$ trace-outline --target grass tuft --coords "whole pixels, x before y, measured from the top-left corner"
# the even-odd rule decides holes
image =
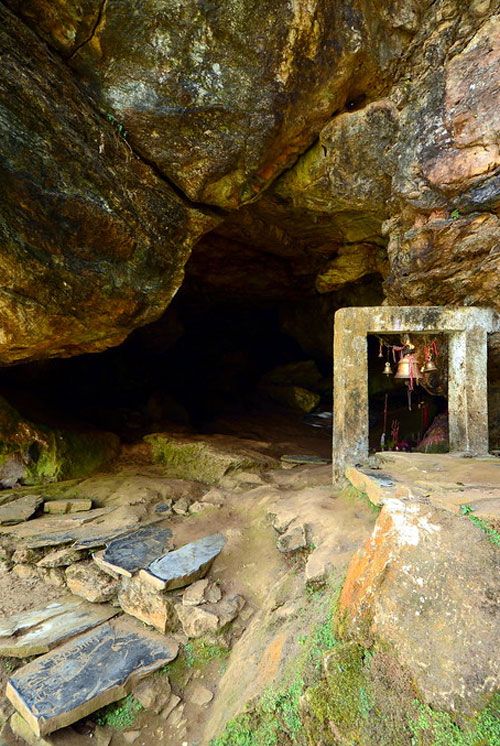
[[[94,718],[97,723],[102,726],[107,726],[116,730],[122,730],[129,727],[134,723],[137,716],[144,708],[139,701],[135,699],[132,695],[128,695],[123,699],[107,706],[98,711],[94,714]]]

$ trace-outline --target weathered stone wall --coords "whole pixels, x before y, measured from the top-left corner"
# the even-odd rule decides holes
[[[366,0],[263,3],[256,7],[246,0],[210,4],[149,1],[143,5],[115,0],[51,3],[42,0],[8,0],[2,14],[5,52],[0,89],[4,135],[1,266],[3,271],[0,361],[9,362],[101,349],[120,342],[133,328],[158,317],[182,282],[184,264],[195,242],[199,242],[189,270],[196,283],[233,296],[307,302],[325,294],[332,299],[327,316],[338,306],[358,304],[359,283],[383,284],[390,304],[472,304],[498,307],[498,91],[495,85],[499,62],[494,0],[371,3]]]

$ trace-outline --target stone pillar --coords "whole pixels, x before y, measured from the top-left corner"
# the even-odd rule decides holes
[[[362,313],[353,314],[351,308],[338,310],[335,316],[334,341],[334,402],[333,443],[333,473],[334,481],[339,481],[343,478],[346,462],[353,463],[365,460],[368,456],[369,415],[368,406],[368,359],[367,350],[368,342]]]
[[[488,407],[487,384],[487,330],[479,326],[473,326],[463,331],[450,334],[449,341],[448,407],[450,452],[457,451],[486,456],[488,452]]]

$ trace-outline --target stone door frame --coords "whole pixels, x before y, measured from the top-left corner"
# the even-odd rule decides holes
[[[368,335],[414,333],[446,334],[449,340],[448,401],[450,452],[462,452],[478,455],[488,454],[487,348],[487,335],[500,330],[500,315],[491,309],[474,307],[455,307],[421,306],[401,307],[379,306],[375,307],[352,307],[339,309],[335,314],[334,331],[334,389],[333,466],[334,480],[339,481],[343,479],[346,465],[365,462],[369,455],[368,386]]]

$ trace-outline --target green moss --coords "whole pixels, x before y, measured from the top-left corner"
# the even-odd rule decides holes
[[[187,442],[171,438],[162,434],[151,434],[143,439],[151,446],[153,460],[167,467],[169,475],[176,478],[187,479],[198,481],[210,484],[218,484],[226,474],[237,469],[250,469],[256,466],[256,462],[250,458],[236,454],[231,454],[219,451],[206,442]]]
[[[358,501],[362,503],[371,510],[370,511],[378,515],[381,511],[381,507],[374,504],[369,498],[367,494],[359,490],[352,485],[349,485],[341,490],[341,496],[351,501]]]
[[[93,719],[100,725],[107,726],[116,730],[122,730],[133,725],[137,716],[144,707],[131,695],[129,695],[121,700],[105,707],[95,713]]]
[[[471,720],[461,729],[448,713],[434,710],[427,705],[416,700],[414,704],[417,715],[408,722],[413,736],[413,742],[419,746],[500,746],[500,695],[496,694],[486,708],[476,717]]]
[[[326,731],[331,721],[343,735],[355,741],[360,739],[362,730],[360,722],[361,716],[361,709],[366,710],[366,703],[361,699],[368,698],[363,671],[364,661],[364,650],[354,643],[345,643],[338,646],[328,655],[326,663],[327,674],[323,680],[309,689],[307,694],[308,710],[316,724],[315,731]]]
[[[221,645],[214,644],[201,640],[194,640],[187,643],[173,662],[164,666],[159,672],[168,675],[172,684],[182,687],[190,675],[192,669],[202,669],[213,661],[217,660],[224,664],[230,653],[229,649]]]
[[[500,546],[500,533],[491,526],[484,520],[473,514],[473,508],[469,505],[464,504],[460,506],[460,513],[465,516],[475,525],[483,531],[491,542],[496,546]]]
[[[234,719],[228,722],[222,735],[211,742],[212,746],[306,746],[306,739],[302,709],[302,696],[311,677],[317,677],[324,653],[339,644],[333,633],[333,618],[340,589],[338,582],[326,597],[312,597],[305,612],[312,615],[319,609],[323,617],[311,634],[302,636],[298,641],[302,651],[284,675],[282,685],[266,689],[258,700],[246,711]]]

